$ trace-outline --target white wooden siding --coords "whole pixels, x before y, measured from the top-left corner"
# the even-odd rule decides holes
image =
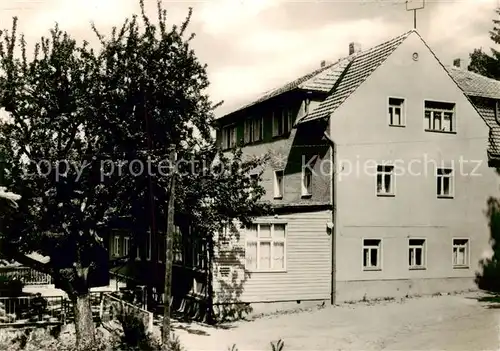
[[[239,240],[234,239],[229,248],[238,248],[243,251],[235,261],[215,259],[214,283],[215,301],[220,302],[269,302],[320,299],[329,299],[331,283],[331,237],[327,232],[326,223],[331,220],[331,211],[321,211],[321,212],[289,214],[278,217],[259,218],[254,221],[268,220],[273,221],[287,221],[286,254],[286,272],[245,272],[244,268],[245,260],[244,254],[245,240],[244,230],[241,230]],[[226,270],[230,267],[229,276],[223,277],[217,268],[221,267]],[[216,257],[220,257],[222,253],[216,252]]]

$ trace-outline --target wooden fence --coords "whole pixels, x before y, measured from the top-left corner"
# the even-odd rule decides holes
[[[47,296],[42,298],[34,296],[21,296],[19,297],[0,297],[0,327],[10,327],[18,325],[43,324],[64,324],[66,319],[66,310],[63,296]]]
[[[114,331],[122,326],[121,325],[118,320],[120,315],[126,314],[130,315],[131,314],[138,315],[144,325],[147,332],[153,331],[153,313],[111,295],[112,294],[104,293],[101,302],[99,315],[102,325],[109,330]]]

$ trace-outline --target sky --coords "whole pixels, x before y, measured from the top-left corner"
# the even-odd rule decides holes
[[[208,65],[207,71],[211,84],[208,92],[215,103],[224,100],[224,104],[215,112],[219,116],[225,114],[261,95],[265,91],[272,89],[320,67],[321,60],[334,61],[348,54],[349,42],[358,42],[364,50],[413,28],[413,12],[406,10],[405,0],[312,0],[308,1],[288,0],[237,0],[173,1],[163,0],[163,6],[167,11],[170,25],[183,23],[189,7],[193,7],[193,15],[187,31],[197,33],[192,45],[201,62]],[[68,31],[76,39],[98,43],[90,27],[92,20],[102,32],[107,33],[112,27],[121,25],[124,19],[139,11],[139,0],[3,0],[0,4],[0,28],[10,28],[13,15],[19,17],[19,31],[25,34],[28,44],[33,43],[57,22],[62,30]],[[500,4],[500,0],[426,0],[424,9],[417,11],[417,30],[445,65],[450,65],[455,58],[467,59],[469,53],[475,48],[488,49],[494,45],[487,32],[493,28],[492,20],[499,17],[493,12]],[[145,0],[146,12],[156,19],[156,0]]]

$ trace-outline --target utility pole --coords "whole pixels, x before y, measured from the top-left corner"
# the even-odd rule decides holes
[[[154,190],[153,186],[152,175],[148,168],[148,191],[149,199],[146,199],[146,208],[149,208],[150,216],[151,216],[150,220],[149,233],[146,238],[146,242],[149,241],[149,250],[151,254],[151,258],[150,262],[152,271],[151,277],[154,285],[157,290],[158,286],[157,282],[159,279],[158,268],[157,237],[155,212],[156,210],[154,196]],[[152,145],[149,114],[147,108],[147,98],[145,94],[143,103],[145,124],[147,139],[147,151],[148,149],[147,157],[150,157],[152,149]],[[151,278],[150,279],[149,284],[144,288],[142,290],[142,296],[143,308],[147,309],[148,303],[152,297]],[[146,92],[147,90],[143,88],[142,91]]]
[[[174,221],[175,207],[175,195],[176,173],[177,169],[175,164],[176,158],[175,146],[171,145],[169,158],[170,174],[170,187],[168,196],[166,241],[165,264],[164,300],[163,298],[164,314],[162,327],[162,351],[169,351],[170,331],[171,331],[170,320],[170,307],[172,272],[173,250],[173,243],[175,227]]]
[[[413,11],[413,28],[416,29],[417,27],[417,10],[422,10],[425,6],[425,0],[407,0],[406,3],[406,10],[409,11]]]

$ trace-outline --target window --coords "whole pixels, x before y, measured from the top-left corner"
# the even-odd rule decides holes
[[[436,176],[437,178],[437,196],[443,198],[453,198],[453,170],[450,168],[438,168]]]
[[[288,108],[284,108],[279,111],[273,112],[273,137],[285,135],[291,131],[293,123],[292,117],[294,111]]]
[[[191,238],[193,239],[191,243],[192,247],[193,265],[191,265],[195,268],[201,269],[205,269],[206,267],[205,252],[206,254],[206,246],[205,242],[202,238],[196,237]]]
[[[253,119],[249,119],[245,121],[244,130],[244,141],[245,143],[249,143],[256,142],[262,140],[263,130],[263,122],[262,118],[257,118]]]
[[[283,197],[284,189],[284,172],[283,170],[279,170],[274,172],[274,198],[275,198],[279,199]]]
[[[184,256],[185,258],[184,251],[185,245],[185,241],[183,236],[178,226],[174,226],[174,234],[172,240],[173,258],[173,262],[178,263],[176,264],[181,264],[185,263]],[[190,236],[191,232],[189,232],[189,227],[185,230],[187,231],[185,235]],[[165,243],[166,246],[166,237],[164,237]]]
[[[124,237],[123,240],[123,256],[127,256],[129,255],[130,245],[130,238],[128,237]]]
[[[364,270],[381,270],[381,240],[377,239],[363,239],[363,266]]]
[[[453,239],[453,266],[457,268],[464,267],[468,267],[469,263],[469,240],[467,239]]]
[[[421,269],[425,268],[425,239],[409,239],[409,265],[410,269]]]
[[[118,257],[122,256],[121,255],[121,247],[120,236],[117,234],[116,233],[113,237],[113,256]]]
[[[403,126],[405,125],[404,116],[404,99],[398,98],[389,98],[388,115],[389,113],[389,125],[392,126]]]
[[[453,132],[455,129],[455,103],[449,103],[429,101],[425,101],[425,110],[424,114],[425,122],[425,130],[430,131]]]
[[[377,165],[377,195],[382,196],[394,196],[394,166],[390,165]]]
[[[237,142],[237,132],[236,127],[237,126],[233,125],[232,126],[228,126],[223,128],[222,131],[222,148],[225,149],[229,149],[235,147]]]
[[[253,224],[246,230],[246,251],[245,255],[246,261],[246,269],[252,271],[286,271],[286,265],[285,245],[286,239],[286,224]]]
[[[308,167],[304,167],[302,171],[302,196],[310,196],[312,193],[312,172],[310,168]]]

